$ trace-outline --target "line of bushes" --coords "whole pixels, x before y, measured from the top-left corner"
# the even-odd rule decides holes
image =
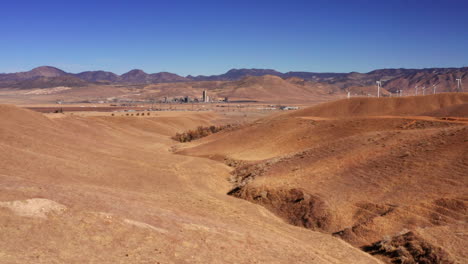
[[[193,130],[189,130],[185,132],[179,133],[175,133],[177,134],[171,138],[175,140],[182,142],[188,142],[219,132],[223,130],[230,129],[232,129],[236,126],[229,124],[228,125],[214,126],[215,125],[205,127],[201,126],[200,126]]]

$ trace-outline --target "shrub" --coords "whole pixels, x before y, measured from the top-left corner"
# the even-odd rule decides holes
[[[182,142],[188,142],[219,132],[223,130],[229,129],[233,129],[235,126],[228,124],[229,125],[218,126],[214,126],[214,125],[206,127],[200,126],[193,130],[189,130],[185,132],[181,133],[177,133],[171,138],[173,139]]]

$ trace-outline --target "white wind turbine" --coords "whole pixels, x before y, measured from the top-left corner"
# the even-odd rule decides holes
[[[457,80],[457,91],[459,92],[463,92],[462,83],[462,79],[460,78],[455,79]]]
[[[377,96],[379,99],[380,95],[380,92],[382,81],[376,81],[377,85]]]

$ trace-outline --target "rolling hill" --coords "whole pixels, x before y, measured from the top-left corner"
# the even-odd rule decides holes
[[[279,77],[270,75],[264,76],[249,76],[237,81],[206,81],[152,84],[145,87],[142,93],[148,96],[153,96],[159,98],[165,96],[174,97],[188,96],[197,98],[201,96],[203,90],[207,90],[210,97],[215,99],[228,97],[230,101],[243,100],[278,103],[303,102],[311,102],[326,101],[338,94],[343,95],[339,90],[330,85],[312,82],[297,78],[283,79]]]
[[[268,75],[263,76],[254,76],[246,77],[238,81],[228,82],[224,83],[219,94],[220,97],[224,97],[272,102],[302,102],[311,101],[334,92],[335,88],[329,86],[316,83],[307,82],[299,78],[286,80],[276,76]]]
[[[468,205],[466,176],[468,171],[468,154],[467,150],[468,122],[467,118],[453,118],[440,114],[457,112],[457,116],[468,117],[465,106],[468,102],[467,93],[398,98],[358,98],[321,104],[314,107],[263,119],[234,131],[222,132],[188,144],[178,152],[187,155],[206,157],[230,164],[234,169],[231,176],[232,189],[228,194],[263,206],[293,225],[328,233],[340,238],[389,262],[408,261],[431,263],[463,263],[467,261],[463,231],[467,229]]]
[[[0,243],[2,263],[81,263],[85,262],[108,263],[267,263],[380,263],[377,259],[327,234],[297,228],[289,225],[262,207],[225,195],[231,186],[226,180],[230,170],[227,166],[211,160],[174,154],[171,149],[175,142],[169,138],[176,132],[215,122],[222,117],[212,113],[165,112],[143,117],[83,117],[66,115],[50,118],[41,114],[9,105],[0,105],[0,222]]]

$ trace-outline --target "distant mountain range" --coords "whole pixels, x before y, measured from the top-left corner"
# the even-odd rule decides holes
[[[384,89],[394,93],[398,90],[413,91],[416,86],[429,88],[437,83],[439,91],[453,91],[456,86],[456,78],[462,78],[465,82],[468,74],[468,67],[460,68],[438,68],[416,69],[380,69],[365,73],[325,73],[303,72],[292,72],[282,73],[272,69],[232,69],[223,74],[207,76],[188,76],[184,77],[173,73],[163,72],[149,74],[139,69],[135,69],[121,75],[105,71],[88,71],[75,74],[66,72],[57,68],[49,66],[41,66],[27,72],[9,73],[0,74],[0,87],[18,88],[22,89],[35,88],[43,88],[60,86],[77,87],[95,84],[142,84],[209,81],[237,81],[249,76],[261,76],[270,75],[280,77],[284,79],[297,78],[304,81],[329,84],[344,90],[360,87],[373,86],[377,80],[382,80]]]

